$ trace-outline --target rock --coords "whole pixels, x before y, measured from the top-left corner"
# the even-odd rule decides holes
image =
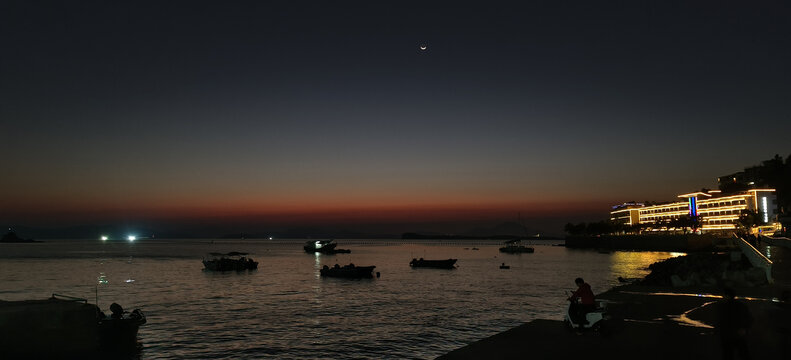
[[[768,283],[768,281],[766,277],[766,273],[765,269],[761,268],[754,267],[744,271],[745,280],[755,285],[764,285]]]
[[[736,262],[741,261],[742,252],[740,251],[732,251],[729,253],[730,257],[730,261],[732,262]]]
[[[726,278],[736,284],[739,284],[740,286],[744,286],[746,282],[746,280],[744,272],[740,271],[729,271],[727,272],[726,273]]]
[[[670,276],[670,280],[673,287],[683,287],[690,286],[690,282],[687,280],[682,280],[678,275],[674,274]]]
[[[691,253],[685,256],[673,258],[651,264],[648,268],[652,272],[636,284],[655,286],[672,286],[677,287],[701,285],[706,286],[719,286],[724,282],[733,286],[758,286],[766,283],[766,277],[762,268],[753,268],[740,251],[730,253]]]

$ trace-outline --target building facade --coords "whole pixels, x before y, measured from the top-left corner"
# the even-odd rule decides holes
[[[647,231],[676,231],[686,227],[677,220],[684,218],[697,218],[697,229],[702,232],[732,232],[739,228],[739,219],[743,210],[754,211],[757,215],[756,224],[756,231],[770,231],[779,230],[780,226],[777,220],[777,202],[774,189],[751,189],[744,191],[724,194],[718,190],[710,190],[678,195],[680,201],[656,205],[647,205],[640,203],[626,203],[612,207],[610,220],[615,223],[634,226],[639,225]]]

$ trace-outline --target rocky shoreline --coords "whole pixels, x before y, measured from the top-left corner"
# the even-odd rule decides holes
[[[768,285],[764,269],[753,267],[748,260],[741,252],[734,251],[727,253],[691,253],[685,256],[671,258],[649,265],[651,273],[641,280],[637,280],[634,284],[652,286],[666,286],[679,287],[698,286],[715,288],[730,287],[752,287]]]

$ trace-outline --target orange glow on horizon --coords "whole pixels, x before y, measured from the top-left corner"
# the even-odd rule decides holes
[[[43,206],[39,204],[30,204],[26,206],[15,206],[16,214],[28,219],[39,219],[65,221],[135,219],[166,220],[209,219],[213,220],[240,219],[256,221],[291,223],[331,222],[399,222],[476,220],[489,219],[505,221],[516,221],[518,213],[522,218],[601,212],[603,219],[607,214],[601,209],[606,209],[609,201],[569,202],[545,202],[487,202],[475,203],[469,202],[377,204],[371,203],[278,203],[234,203],[226,202],[215,204],[153,204],[135,203],[129,204],[111,203],[98,205],[90,203],[76,204],[68,204],[61,203],[57,206]]]

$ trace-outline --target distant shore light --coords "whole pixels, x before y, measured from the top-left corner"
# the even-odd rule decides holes
[[[108,236],[101,236],[101,240],[103,241],[107,241],[108,240]]]
[[[131,241],[135,241],[136,240],[136,236],[132,235],[130,235],[126,238],[131,242]]]

